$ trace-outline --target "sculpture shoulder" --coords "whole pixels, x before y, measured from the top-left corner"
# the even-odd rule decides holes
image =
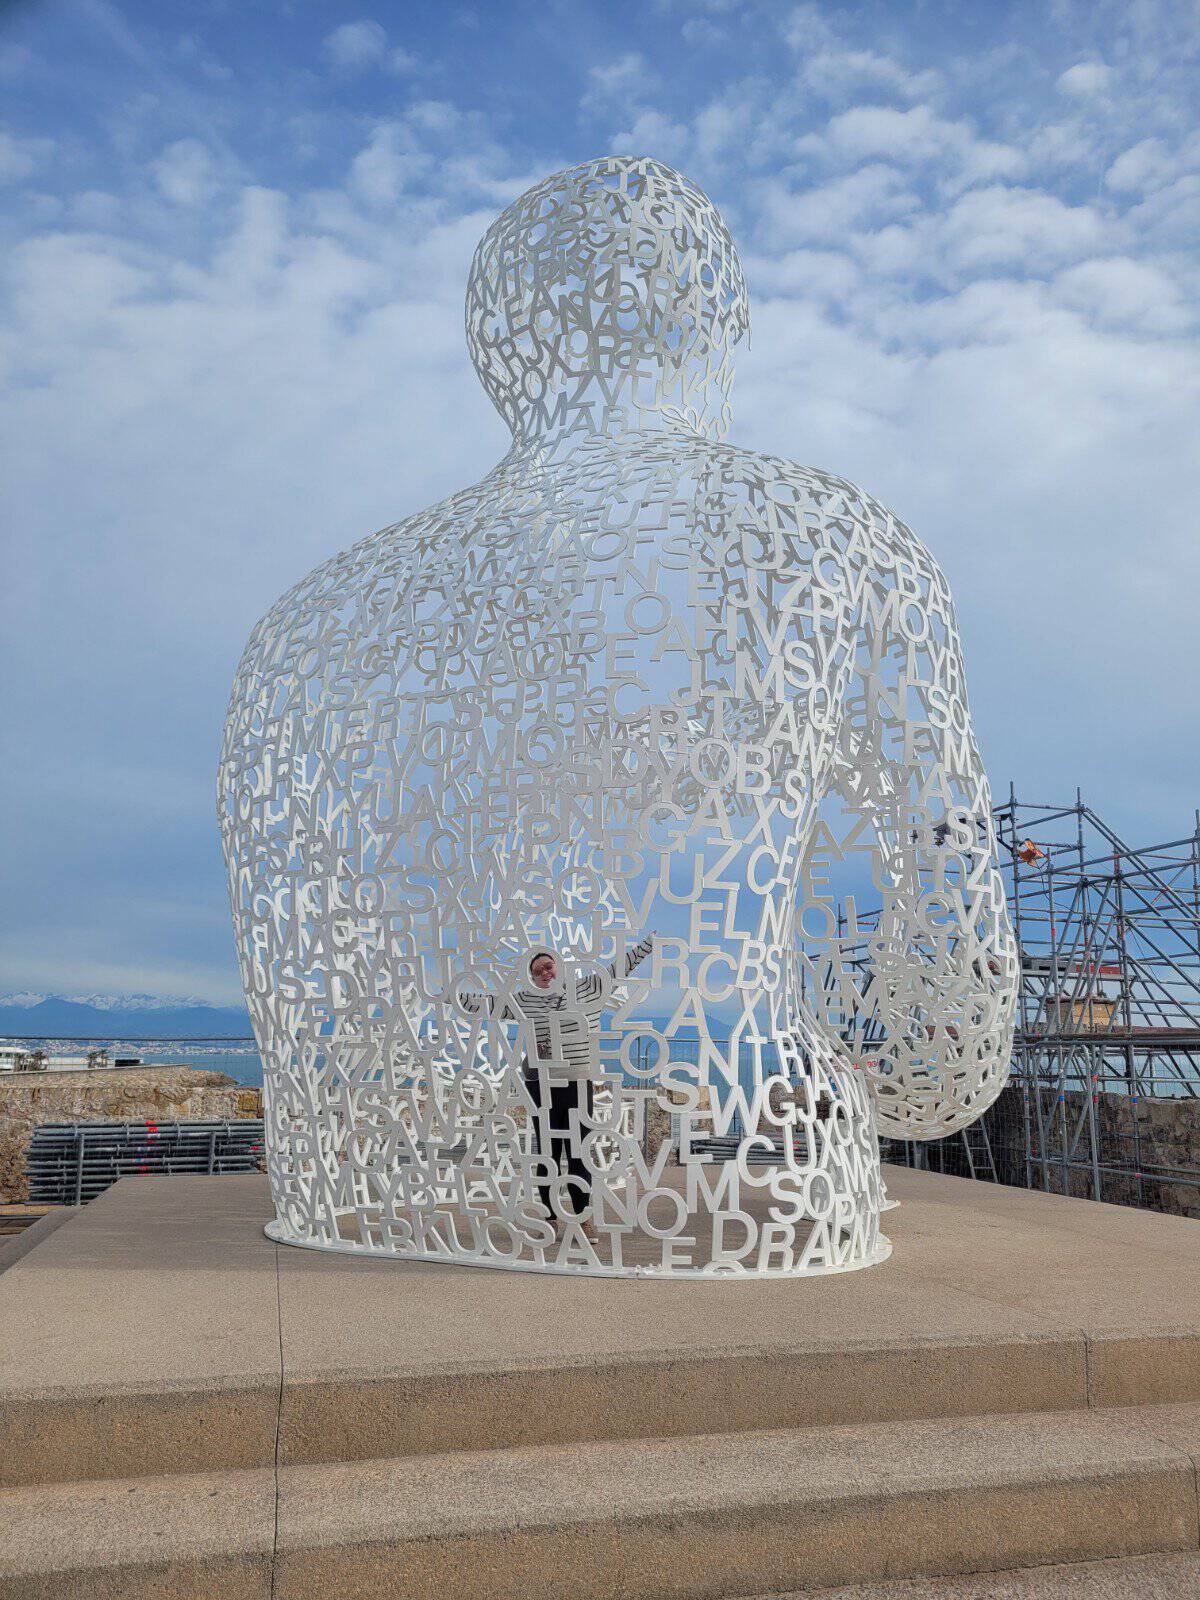
[[[855,554],[856,562],[880,581],[906,572],[924,588],[941,588],[946,584],[938,563],[911,527],[884,504],[848,478],[775,455],[706,440],[696,442],[693,460],[703,473],[710,494],[723,486],[744,501],[757,515],[808,526],[814,538],[836,543]]]
[[[479,520],[496,495],[495,472],[476,483],[397,522],[383,527],[324,561],[287,590],[253,628],[243,654],[241,672],[266,665],[268,659],[294,653],[320,638],[323,652],[336,655],[339,638],[348,641],[374,631],[421,579],[453,562],[462,545],[463,531]]]

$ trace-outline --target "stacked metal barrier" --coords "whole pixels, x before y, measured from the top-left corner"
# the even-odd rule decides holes
[[[177,1122],[68,1122],[40,1124],[35,1130],[25,1160],[31,1200],[34,1204],[85,1204],[122,1177],[138,1175],[245,1173],[261,1169],[263,1162],[263,1120],[194,1120]]]

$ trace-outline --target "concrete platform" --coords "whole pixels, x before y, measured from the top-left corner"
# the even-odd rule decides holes
[[[276,1449],[286,1464],[612,1438],[1200,1399],[1200,1223],[896,1169],[888,1179],[903,1205],[887,1217],[896,1249],[890,1261],[864,1272],[818,1280],[681,1282],[545,1277],[324,1255],[271,1244],[260,1231],[269,1208],[265,1183],[259,1176],[123,1180],[0,1277],[0,1423],[10,1447],[0,1455],[0,1482],[16,1483],[273,1465]]]
[[[720,1597],[979,1571],[1200,1550],[1194,1441],[1200,1437],[1200,1223],[895,1169],[888,1184],[903,1204],[886,1219],[896,1249],[887,1263],[860,1274],[794,1281],[583,1279],[385,1262],[294,1250],[263,1238],[267,1191],[260,1178],[128,1179],[53,1231],[0,1278],[0,1596],[157,1594],[400,1595]]]

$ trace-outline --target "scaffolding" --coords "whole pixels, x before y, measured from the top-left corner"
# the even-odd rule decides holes
[[[1162,1209],[1200,1213],[1200,815],[1189,836],[1148,847],[1131,847],[1081,799],[1066,807],[1020,802],[1012,788],[1008,801],[996,808],[996,820],[1022,971],[1011,1097],[1020,1094],[1026,1185]],[[1003,1114],[994,1114],[997,1135],[1003,1132]]]
[[[1200,811],[1190,836],[1147,847],[1131,847],[1077,795],[1073,805],[1044,805],[1020,801],[1011,787],[1008,800],[995,807],[995,820],[1012,921],[1020,952],[1021,976],[1011,1081],[969,1139],[952,1140],[930,1150],[892,1149],[899,1160],[1066,1194],[1200,1217]]]

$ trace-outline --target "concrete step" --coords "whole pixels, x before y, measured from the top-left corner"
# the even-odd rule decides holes
[[[243,1472],[11,1489],[0,1494],[0,1596],[5,1600],[143,1600],[150,1596],[274,1596],[276,1600],[446,1600],[706,1600],[934,1575],[954,1575],[1200,1549],[1196,1467],[1191,1445],[1200,1427],[1200,1406],[917,1421],[449,1454]]]
[[[758,1596],[753,1600],[1195,1600],[1200,1593],[1200,1551],[1165,1554],[981,1573],[945,1579],[903,1579],[818,1591],[794,1592],[790,1595]]]
[[[273,1471],[261,1470],[126,1480],[114,1479],[0,1491],[0,1600],[205,1600],[263,1600],[270,1595],[276,1490]]]
[[[279,1461],[292,1465],[589,1442],[666,1438],[702,1433],[876,1423],[1200,1398],[1200,1334],[1098,1338],[1046,1335],[1009,1338],[979,1336],[809,1343],[799,1338],[780,1348],[716,1349],[702,1356],[665,1351],[560,1362],[433,1366],[285,1381],[266,1376],[137,1387],[97,1381],[77,1390],[11,1387],[0,1398],[0,1485],[249,1468]]]
[[[262,1177],[126,1179],[81,1211],[63,1211],[30,1231],[50,1229],[0,1280],[0,1482],[12,1485],[270,1467],[479,1450],[1017,1412],[1200,1400],[1200,1223],[900,1170],[888,1178],[904,1204],[888,1218],[898,1249],[881,1268],[814,1281],[676,1282],[553,1277],[349,1258],[275,1246],[261,1234],[269,1202]]]
[[[29,1254],[71,1217],[78,1214],[75,1207],[60,1206],[52,1208],[28,1208],[31,1214],[21,1227],[6,1229],[0,1227],[0,1273],[4,1272]]]
[[[20,1234],[33,1224],[42,1219],[51,1209],[50,1205],[28,1202],[0,1202],[0,1240]]]

